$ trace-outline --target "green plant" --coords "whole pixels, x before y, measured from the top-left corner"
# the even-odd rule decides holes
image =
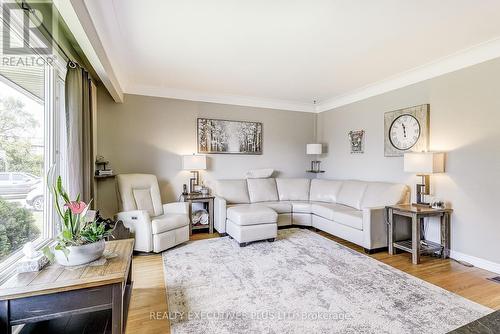
[[[99,241],[103,239],[109,235],[109,231],[106,231],[106,229],[105,224],[99,223],[95,220],[94,221],[89,223],[85,225],[80,234],[82,239],[86,241],[88,243],[93,243]]]
[[[77,246],[97,242],[105,238],[109,233],[106,229],[105,225],[96,221],[95,219],[91,222],[85,222],[85,217],[90,205],[91,201],[87,204],[80,200],[80,195],[77,196],[76,200],[71,201],[69,196],[63,187],[62,183],[62,179],[59,175],[55,184],[51,186],[49,181],[49,189],[53,192],[55,208],[61,219],[61,230],[56,239],[56,243],[53,249],[62,251],[68,258],[69,251],[68,247],[73,246]],[[54,257],[50,248],[46,247],[44,250],[45,255],[52,261]],[[49,173],[48,182],[51,174]]]
[[[34,132],[42,131],[39,123],[35,118],[32,110],[26,110],[26,107],[22,101],[12,96],[0,98],[0,151],[5,151],[5,156],[0,159],[0,171],[25,172],[40,176],[43,174],[43,156],[35,150],[32,142],[28,137],[32,137]],[[26,134],[31,134],[30,136],[26,136]]]

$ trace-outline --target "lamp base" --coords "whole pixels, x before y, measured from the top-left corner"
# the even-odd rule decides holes
[[[190,178],[190,193],[194,193],[195,191],[195,186],[199,184],[199,172],[197,171],[191,171],[192,174],[193,172],[193,177]]]
[[[317,161],[317,160],[315,161],[311,161],[311,172],[319,173],[321,169],[320,166],[321,161]]]
[[[424,196],[430,194],[429,190],[430,186],[429,187],[430,181],[430,176],[428,175],[417,175],[422,177],[422,183],[418,184],[416,184],[416,204],[418,205],[429,206],[430,204],[426,202]]]

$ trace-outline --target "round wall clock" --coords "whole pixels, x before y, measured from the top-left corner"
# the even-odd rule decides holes
[[[394,120],[390,126],[389,131],[389,136],[390,142],[394,148],[404,151],[409,149],[413,147],[418,141],[420,137],[421,131],[421,126],[418,120],[413,116],[409,114],[403,114],[398,117]]]
[[[384,155],[387,157],[402,157],[406,151],[415,151],[417,152],[429,150],[429,136],[430,104],[423,104],[415,106],[391,111],[384,113]]]

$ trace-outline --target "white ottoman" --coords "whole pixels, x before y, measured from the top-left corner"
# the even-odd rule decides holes
[[[272,209],[256,204],[249,205],[240,205],[228,208],[227,212],[226,231],[229,236],[233,238],[239,243],[240,247],[245,247],[249,242],[263,240],[274,241],[277,235],[277,226],[278,214]]]

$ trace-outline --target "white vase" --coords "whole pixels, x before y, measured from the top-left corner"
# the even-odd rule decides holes
[[[54,250],[55,259],[58,264],[65,266],[75,266],[85,264],[99,259],[102,255],[105,249],[105,243],[104,239],[99,241],[94,243],[77,246],[71,246],[67,247],[69,251],[67,258],[63,251],[59,250]]]

